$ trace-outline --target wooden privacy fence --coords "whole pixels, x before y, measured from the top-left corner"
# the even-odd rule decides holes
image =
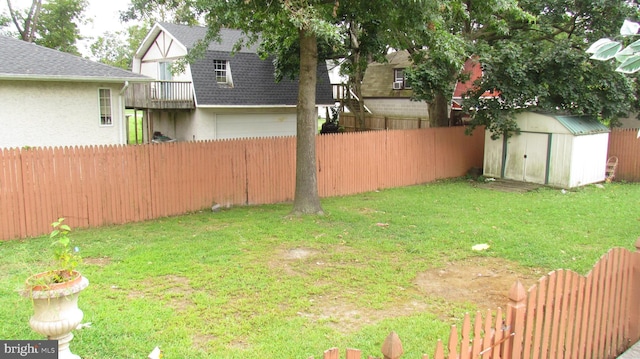
[[[410,129],[429,128],[430,124],[428,118],[408,118],[388,116],[377,116],[369,114],[365,115],[365,121],[364,128],[360,128],[356,123],[356,116],[351,114],[340,113],[340,126],[344,128],[345,131],[366,130],[376,130],[399,129]]]
[[[494,313],[490,310],[483,316],[478,311],[472,321],[470,315],[466,313],[459,333],[456,326],[452,325],[446,351],[441,340],[437,343],[434,358],[439,359],[588,359],[604,359],[615,358],[640,339],[640,237],[635,245],[636,253],[622,248],[615,248],[603,255],[586,277],[569,270],[557,270],[541,278],[538,283],[526,291],[520,282],[516,282],[509,292],[509,302],[504,316],[500,308]],[[385,359],[398,359],[404,354],[399,337],[392,332],[384,342],[381,351]],[[323,359],[339,359],[339,353],[336,347],[324,352]],[[346,359],[361,359],[361,351],[349,348],[346,352]],[[421,359],[429,359],[426,354]]]
[[[9,149],[0,150],[0,240],[41,235],[50,231],[50,222],[62,216],[68,218],[68,224],[75,227],[93,227],[139,221],[202,210],[217,203],[223,206],[285,202],[293,200],[295,188],[295,137],[153,144],[130,146],[109,146]],[[324,197],[353,194],[380,189],[425,183],[438,179],[463,176],[470,167],[482,167],[484,131],[478,130],[471,136],[465,136],[463,127],[414,130],[370,132],[324,135],[316,137],[319,196]]]
[[[610,135],[608,151],[608,157],[617,156],[619,161],[616,170],[615,180],[623,180],[632,182],[636,182],[640,181],[640,140],[638,137],[638,129],[613,129]]]

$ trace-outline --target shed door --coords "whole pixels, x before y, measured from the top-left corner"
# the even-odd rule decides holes
[[[504,167],[504,178],[521,181],[545,184],[547,168],[547,157],[549,138],[549,134],[539,133],[520,133],[522,134],[512,136],[507,142],[506,155]]]

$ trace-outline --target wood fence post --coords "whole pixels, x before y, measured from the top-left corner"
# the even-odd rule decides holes
[[[640,236],[635,243],[636,251],[631,257],[632,264],[631,269],[631,283],[628,300],[629,310],[628,324],[629,332],[629,338],[631,341],[630,345],[632,345],[640,339],[640,306],[636,304],[639,298],[640,300]]]
[[[503,359],[520,359],[522,356],[523,343],[524,339],[525,321],[527,292],[522,284],[518,279],[511,288],[509,292],[509,302],[507,306],[506,328],[504,335],[513,336],[512,340],[505,342],[505,349]]]
[[[382,346],[381,351],[385,359],[397,359],[401,357],[403,353],[402,343],[401,343],[400,339],[396,333],[392,331],[386,338]]]

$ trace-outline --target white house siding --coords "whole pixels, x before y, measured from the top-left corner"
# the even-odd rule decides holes
[[[428,118],[428,107],[425,102],[411,101],[406,98],[393,99],[383,98],[373,98],[364,100],[365,104],[375,116],[383,116],[407,118]]]
[[[261,137],[290,136],[296,136],[296,114],[291,114],[281,113],[279,114],[221,114],[217,116],[216,130],[218,139],[246,138]]]
[[[0,147],[49,146],[125,144],[125,129],[123,125],[123,103],[118,96],[122,85],[109,84],[58,82],[14,81],[0,81]],[[111,88],[112,125],[100,126],[98,88]]]
[[[609,137],[609,133],[603,133],[586,136],[576,136],[573,140],[573,150],[571,162],[571,170],[570,187],[574,187],[594,183],[605,181],[606,172],[607,152]]]
[[[209,140],[243,138],[268,137],[296,135],[296,117],[295,108],[275,108],[271,110],[263,109],[258,110],[254,109],[216,109],[198,108],[195,112],[180,118],[175,123],[177,139],[186,141],[195,140]]]

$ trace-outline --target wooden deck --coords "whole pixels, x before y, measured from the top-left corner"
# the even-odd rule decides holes
[[[126,89],[125,96],[125,107],[139,109],[191,109],[195,108],[192,85],[192,82],[162,81],[155,81],[148,83],[136,83],[132,84]]]

